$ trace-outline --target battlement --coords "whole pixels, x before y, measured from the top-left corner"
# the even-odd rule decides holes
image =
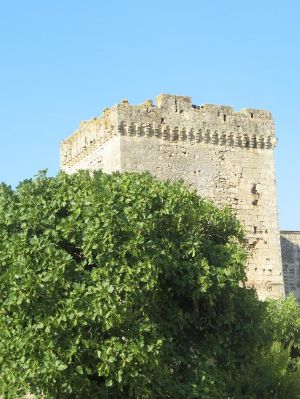
[[[102,144],[114,136],[131,136],[151,138],[151,137],[171,142],[181,142],[185,141],[210,145],[233,147],[239,147],[243,149],[273,149],[277,141],[275,135],[274,123],[270,112],[264,110],[244,109],[238,112],[234,111],[232,107],[208,104],[200,105],[193,105],[191,97],[162,94],[157,97],[156,106],[150,99],[139,105],[130,105],[126,99],[111,108],[105,108],[101,116],[81,123],[78,130],[61,143],[61,158],[62,166],[80,157],[92,147]]]

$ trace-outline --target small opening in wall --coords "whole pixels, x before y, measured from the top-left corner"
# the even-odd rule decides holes
[[[254,226],[253,229],[254,234],[258,233],[257,232],[257,226]]]
[[[252,203],[255,207],[258,203],[258,200],[256,199],[252,201]]]
[[[228,116],[224,114],[223,117],[224,122],[226,122],[227,117]]]
[[[184,114],[182,113],[185,111],[181,110],[179,112],[180,114]]]
[[[254,194],[258,193],[257,192],[257,185],[255,184],[253,184],[251,189],[251,193]]]
[[[164,123],[165,121],[165,119],[163,118],[161,118],[161,123]]]
[[[254,114],[251,112],[250,115],[252,119],[254,115]]]

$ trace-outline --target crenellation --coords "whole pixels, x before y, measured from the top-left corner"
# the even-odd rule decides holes
[[[106,108],[101,116],[90,120],[81,122],[78,130],[71,136],[63,141],[61,148],[61,162],[64,167],[85,155],[87,146],[93,145],[97,147],[105,142],[115,135],[123,135],[143,137],[161,137],[172,142],[179,141],[187,141],[217,145],[234,146],[246,148],[273,149],[277,143],[274,133],[274,126],[270,112],[252,109],[245,109],[235,113],[232,107],[207,104],[200,106],[193,106],[190,97],[176,96],[163,94],[157,97],[157,103],[155,107],[151,100],[146,100],[142,105],[136,106],[130,105],[127,99],[111,108]]]

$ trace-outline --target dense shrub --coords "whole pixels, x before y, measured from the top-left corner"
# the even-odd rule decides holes
[[[256,398],[248,389],[249,375],[256,379],[260,355],[277,351],[270,337],[270,323],[266,323],[266,305],[258,301],[253,291],[245,288],[245,258],[242,228],[228,209],[220,210],[188,190],[180,183],[161,182],[146,174],[111,174],[81,172],[72,176],[62,174],[50,179],[42,172],[36,179],[24,181],[14,190],[5,185],[0,187],[0,393],[7,398],[15,398],[29,391],[42,398],[177,398]],[[282,344],[284,349],[290,348],[289,341]]]

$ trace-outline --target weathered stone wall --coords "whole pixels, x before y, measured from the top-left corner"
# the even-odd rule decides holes
[[[268,111],[249,109],[236,112],[230,107],[211,105],[193,106],[189,97],[181,97],[170,95],[162,95],[157,98],[156,108],[150,100],[139,106],[130,106],[126,100],[110,109],[106,109],[101,117],[82,123],[78,131],[64,141],[61,146],[61,168],[70,174],[80,169],[102,169],[107,172],[118,171],[149,171],[160,178],[175,180],[182,179],[202,196],[210,198],[218,205],[230,205],[246,228],[249,252],[248,267],[248,282],[257,288],[260,298],[277,297],[283,295],[283,282],[277,208],[274,157],[274,149],[276,142],[272,117]]]
[[[285,291],[286,296],[293,293],[300,302],[300,231],[280,231],[282,257],[283,271]]]

